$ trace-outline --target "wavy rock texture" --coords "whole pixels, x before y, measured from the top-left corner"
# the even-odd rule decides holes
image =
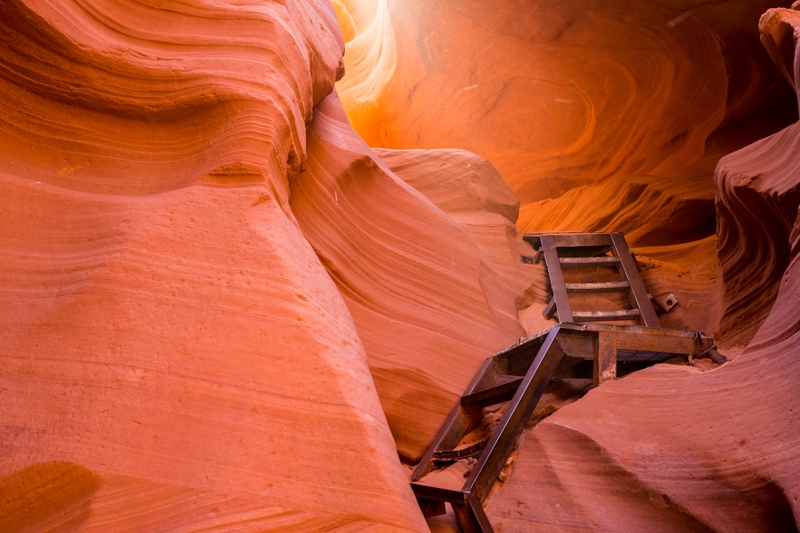
[[[0,530],[181,531],[208,529],[231,531],[363,529],[420,531],[426,528],[409,488],[371,377],[363,347],[345,302],[297,226],[288,206],[288,176],[305,165],[306,122],[341,72],[342,43],[332,8],[324,2],[59,2],[10,0],[0,3],[0,315]]]
[[[800,125],[796,124],[766,139],[723,158],[720,162],[715,176],[718,188],[717,209],[719,224],[718,252],[723,288],[724,315],[720,327],[720,334],[729,339],[745,343],[750,340],[768,315],[776,296],[781,279],[789,262],[789,234],[796,218],[800,195],[796,176],[800,170]]]
[[[725,313],[720,328],[720,334],[744,343],[750,340],[766,317],[774,301],[783,274],[789,262],[789,235],[796,218],[800,195],[797,176],[800,172],[800,124],[794,124],[774,135],[727,156],[720,161],[715,174],[719,226],[717,246],[724,292],[722,298]],[[800,77],[796,50],[800,25],[800,12],[793,10],[771,10],[761,19],[762,41],[795,88]]]
[[[800,294],[799,225],[794,225],[792,262],[786,272],[773,311],[747,350],[731,363],[707,373],[684,367],[659,366],[600,387],[576,403],[563,408],[526,435],[507,482],[497,488],[489,500],[487,512],[495,525],[506,532],[583,530],[602,531],[796,531],[800,516],[800,466],[795,449],[800,436],[800,406],[794,392],[800,387],[800,328],[795,307]]]
[[[673,1],[465,2],[390,2],[394,48],[374,39],[369,51],[353,46],[352,54],[398,56],[393,75],[380,93],[361,91],[359,103],[343,102],[355,128],[370,146],[394,148],[456,147],[471,150],[492,162],[523,204],[517,225],[520,231],[626,231],[644,262],[656,266],[645,274],[657,297],[677,291],[681,305],[665,319],[667,326],[699,328],[715,334],[725,346],[742,345],[736,331],[720,324],[722,311],[715,255],[714,169],[720,158],[790,124],[797,115],[790,110],[794,97],[764,49],[758,45],[757,17],[771,6],[788,5],[788,1],[726,2]],[[375,28],[384,15],[378,7],[358,0],[337,0],[339,17],[351,16],[346,38],[352,44]],[[375,60],[369,77],[378,78],[385,70]],[[532,292],[543,295],[544,287],[537,286]]]
[[[461,147],[490,159],[524,204],[551,196],[558,177],[558,188],[615,174],[664,173],[702,155],[704,140],[725,115],[726,84],[724,59],[713,34],[692,16],[677,20],[681,13],[658,2],[586,2],[540,2],[521,5],[515,2],[427,2],[419,0],[392,4],[392,14],[399,53],[396,73],[370,110],[350,113],[355,128],[370,146],[397,148]]]
[[[489,517],[504,531],[616,530],[703,531],[796,531],[800,518],[800,462],[796,453],[800,435],[800,404],[795,393],[800,386],[800,323],[796,307],[800,291],[800,207],[797,150],[800,134],[796,125],[721,159],[717,171],[721,281],[726,291],[725,322],[744,336],[769,313],[747,349],[733,361],[708,373],[685,367],[658,366],[597,388],[580,401],[566,407],[527,433],[510,479],[493,493],[488,506]],[[766,41],[780,42],[781,57],[794,66],[794,83],[797,87],[800,17],[797,10],[768,11],[760,24]],[[786,57],[786,37],[791,35],[791,58]],[[778,294],[773,306],[769,294],[773,289]]]
[[[518,203],[491,166],[477,156],[459,151],[384,153],[388,166],[354,133],[336,96],[330,96],[316,108],[308,139],[308,169],[292,181],[291,207],[302,229],[345,298],[367,352],[371,371],[401,455],[418,460],[481,361],[525,333],[516,318],[515,298],[525,290],[525,284],[505,285],[497,269],[514,268],[506,233],[512,229]],[[425,191],[455,168],[462,171],[453,184],[468,188],[468,193],[448,186],[430,201],[391,171],[390,166],[409,177],[409,183]],[[458,214],[473,222],[474,230],[462,229],[453,218]],[[473,164],[474,168],[469,174],[462,172]]]
[[[785,111],[753,117],[722,128],[709,137],[704,155],[698,160],[684,169],[665,176],[640,175],[616,176],[569,190],[557,198],[532,203],[522,208],[522,217],[527,221],[521,229],[532,231],[555,231],[579,229],[589,231],[623,231],[645,266],[643,277],[651,293],[660,299],[674,293],[680,304],[660,320],[664,326],[678,328],[686,327],[716,333],[717,341],[722,341],[729,347],[741,343],[731,331],[719,328],[723,305],[719,294],[714,183],[711,177],[720,158],[746,145],[769,135],[785,124],[787,117]]]
[[[764,9],[789,2],[614,1],[527,2],[431,2],[424,0],[390,2],[392,26],[386,27],[384,10],[359,0],[336,0],[341,21],[348,16],[346,36],[351,44],[380,24],[398,45],[389,47],[380,39],[372,39],[372,49],[355,48],[350,56],[397,56],[397,67],[382,93],[362,91],[358,106],[344,103],[354,126],[370,146],[394,148],[462,147],[491,160],[524,204],[554,197],[573,187],[610,176],[637,174],[663,175],[682,169],[702,155],[704,141],[724,117],[731,122],[789,101],[790,95],[764,50],[757,46],[757,19]],[[373,78],[387,71],[375,60]],[[364,99],[375,103],[371,108],[363,106]]]
[[[665,324],[719,330],[733,343],[755,339],[736,361],[710,372],[660,367],[605,385],[527,432],[509,481],[492,493],[487,512],[502,530],[794,530],[798,519],[798,322],[797,125],[730,156],[719,165],[715,195],[710,173],[720,156],[786,124],[788,113],[757,129],[740,121],[782,102],[782,90],[763,53],[749,53],[752,17],[770,2],[537,2],[333,1],[202,1],[0,0],[0,399],[0,529],[116,531],[426,530],[397,455],[418,458],[480,362],[524,333],[517,311],[543,294],[543,271],[520,266],[518,256],[528,252],[513,227],[537,229],[624,230],[653,267],[644,274],[657,296],[683,280],[682,306]],[[797,11],[777,10],[763,20],[767,51],[797,86]],[[344,47],[353,75],[341,85],[347,112],[370,144],[393,148],[448,148],[435,151],[370,149],[353,131],[332,87],[342,75]],[[710,297],[717,270],[712,201],[719,212],[719,299]],[[489,157],[524,203],[521,208],[494,168],[480,156]]]
[[[522,269],[518,256],[530,251],[516,233],[514,225],[519,213],[519,203],[490,163],[472,153],[459,150],[410,150],[406,151],[375,149],[381,159],[396,175],[422,194],[457,223],[478,247],[481,255],[480,285],[495,320],[505,331],[515,335],[520,334],[517,318],[521,296],[527,288],[530,273]]]
[[[670,24],[678,24],[690,17],[701,22],[711,30],[719,42],[728,73],[726,112],[725,123],[733,123],[758,113],[779,109],[794,100],[795,95],[785,84],[766,50],[756,44],[760,36],[757,21],[767,9],[777,7],[788,7],[792,0],[755,0],[744,2],[733,0],[726,0],[715,2],[705,2],[701,0],[666,0],[662,2],[681,13],[677,18],[672,20]]]

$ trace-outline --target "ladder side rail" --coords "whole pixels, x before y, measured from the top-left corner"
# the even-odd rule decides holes
[[[644,326],[654,328],[661,328],[661,325],[650,301],[649,295],[639,272],[635,264],[630,250],[624,238],[621,233],[612,233],[611,238],[615,254],[619,259],[621,267],[630,285],[630,291],[634,301],[639,310],[641,319]]]
[[[495,533],[483,509],[481,501],[475,495],[467,494],[465,504],[451,504],[455,513],[458,525],[463,533]]]
[[[482,503],[503,467],[507,458],[513,450],[518,438],[532,414],[547,385],[554,374],[563,356],[563,352],[556,341],[560,328],[556,327],[551,330],[511,401],[462,490],[475,495]]]
[[[540,237],[541,243],[541,247],[544,248],[544,254],[547,270],[551,284],[552,293],[559,322],[573,322],[572,312],[557,250],[554,237],[547,235],[543,235]]]

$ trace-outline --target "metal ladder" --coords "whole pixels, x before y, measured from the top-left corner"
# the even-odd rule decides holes
[[[545,258],[553,287],[552,314],[558,314],[559,324],[487,358],[455,405],[411,476],[411,486],[425,517],[445,514],[445,502],[450,502],[463,533],[489,533],[494,531],[483,509],[484,503],[551,379],[562,377],[592,377],[595,386],[617,376],[617,362],[662,362],[677,355],[700,355],[712,349],[713,340],[696,331],[661,329],[630,250],[620,233],[606,234],[527,234],[523,237]],[[568,293],[582,291],[628,290],[635,308],[626,313],[594,312],[581,314],[571,310]],[[577,268],[584,265],[618,267],[625,278],[613,284],[565,284],[561,268]],[[477,457],[476,461],[461,489],[439,487],[425,478],[436,469],[465,457]],[[489,438],[473,444],[461,444],[463,437],[481,424],[484,408],[508,401],[505,412]],[[579,321],[618,320],[641,319],[641,327],[596,323],[575,323]]]
[[[647,290],[640,275],[637,261],[631,252],[622,233],[525,233],[522,238],[538,252],[533,262],[538,262],[543,255],[545,261],[552,291],[552,298],[542,314],[548,319],[557,316],[559,322],[576,322],[638,320],[641,325],[652,328],[661,327]],[[627,291],[632,308],[610,311],[573,311],[569,297],[569,293],[606,293]],[[616,269],[619,274],[617,281],[595,283],[565,283],[564,269],[595,269],[599,267]]]
[[[566,324],[562,323],[486,359],[452,410],[411,476],[412,488],[425,516],[436,516],[445,513],[444,503],[449,502],[464,533],[488,533],[493,531],[482,506],[551,378],[586,375],[593,376],[595,385],[616,377],[617,361],[662,362],[679,354],[696,355],[706,352],[712,347],[714,341],[698,332],[605,324]],[[424,478],[443,463],[454,461],[469,456],[477,456],[477,462],[460,490],[439,487],[426,483]],[[459,443],[465,435],[480,424],[484,407],[495,405],[504,402],[510,402],[490,438],[467,447],[459,447]]]

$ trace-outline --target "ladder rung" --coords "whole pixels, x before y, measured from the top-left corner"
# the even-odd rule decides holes
[[[523,239],[537,249],[541,246],[541,237],[552,237],[554,245],[558,248],[609,247],[611,244],[610,234],[596,233],[573,233],[568,232],[564,233],[527,233],[523,235]]]
[[[573,320],[583,322],[606,320],[625,320],[638,318],[640,314],[639,309],[627,309],[629,310],[609,311],[589,311],[573,312]]]
[[[541,314],[547,319],[551,319],[555,316],[556,312],[555,299],[551,298],[549,302]]]
[[[476,404],[483,406],[487,406],[509,400],[513,397],[522,381],[521,376],[498,385],[461,397],[461,405],[466,406]]]
[[[619,264],[619,258],[612,256],[601,256],[597,257],[562,257],[559,259],[562,268],[587,267],[602,266],[614,266]]]
[[[490,439],[485,439],[481,441],[457,450],[436,451],[433,455],[435,461],[445,461],[450,462],[476,455],[484,449]]]
[[[619,281],[615,282],[591,283],[569,283],[565,284],[566,288],[568,292],[583,292],[596,293],[620,291],[628,290],[630,286],[627,281]]]

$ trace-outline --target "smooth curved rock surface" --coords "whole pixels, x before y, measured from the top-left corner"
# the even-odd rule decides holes
[[[721,159],[715,174],[717,216],[719,223],[717,244],[722,282],[724,314],[720,327],[720,335],[743,344],[751,339],[768,314],[776,296],[781,279],[790,259],[789,236],[797,215],[797,207],[800,202],[800,188],[797,177],[800,172],[800,122]],[[761,20],[762,40],[773,58],[795,88],[800,78],[797,49],[800,30],[800,11],[781,9],[768,11]]]
[[[336,0],[342,11],[353,15],[344,38],[352,43],[381,23],[397,46],[389,47],[374,39],[368,53],[354,49],[352,54],[398,56],[394,73],[379,94],[372,91],[357,105],[344,102],[354,127],[370,146],[393,148],[466,148],[490,160],[522,202],[517,226],[520,231],[626,231],[643,262],[657,266],[646,273],[648,283],[662,296],[678,290],[682,305],[664,320],[672,327],[689,327],[715,334],[726,347],[741,346],[743,337],[721,321],[720,284],[715,264],[715,214],[713,170],[720,158],[786,126],[796,118],[794,95],[759,42],[758,18],[767,8],[790,5],[787,0],[732,1],[600,2],[581,0],[566,2],[390,2],[391,28],[375,5],[355,0]],[[375,62],[370,77],[389,72]],[[697,249],[703,249],[701,262],[695,262]],[[544,285],[528,292],[543,295]],[[679,250],[695,250],[682,258]]]
[[[169,531],[425,530],[425,524],[409,488],[371,377],[364,349],[348,308],[290,213],[288,177],[305,166],[306,121],[341,73],[342,42],[332,8],[325,2],[61,2],[8,0],[0,4],[0,311],[0,530]]]
[[[798,519],[798,317],[797,126],[724,158],[715,185],[710,173],[720,156],[752,141],[735,129],[745,119],[782,102],[778,72],[749,50],[753,15],[773,3],[723,1],[495,3],[407,1],[216,1],[7,0],[0,2],[0,250],[0,530],[165,531],[426,530],[396,452],[409,461],[419,456],[482,359],[523,335],[519,309],[536,312],[544,293],[544,271],[518,263],[529,251],[514,230],[520,210],[519,228],[627,230],[646,266],[644,276],[656,296],[679,289],[680,308],[664,319],[664,325],[714,330],[733,343],[753,342],[736,360],[713,371],[662,366],[604,385],[527,432],[508,481],[491,495],[487,512],[503,530],[795,530]],[[763,19],[763,41],[781,70],[797,85],[797,10],[776,10]],[[348,113],[371,145],[446,150],[372,150],[357,137],[332,89],[346,65],[352,76],[340,81]],[[483,155],[490,158],[523,201],[522,210]],[[711,235],[712,199],[720,215],[719,242]]]
[[[714,334],[718,342],[729,349],[743,343],[737,337],[736,328],[719,327],[723,309],[717,254],[715,203],[714,169],[721,158],[740,148],[768,136],[785,125],[788,119],[784,111],[750,118],[720,129],[708,138],[704,155],[699,160],[683,169],[664,176],[640,175],[611,177],[601,181],[576,187],[555,198],[539,201],[522,207],[521,231],[622,231],[644,265],[643,278],[651,293],[659,299],[673,293],[680,304],[669,313],[660,317],[662,325],[679,329],[686,327]],[[760,323],[739,320],[726,322],[755,331]],[[761,264],[753,256],[750,267],[743,263],[744,268],[759,269]],[[761,240],[753,246],[772,246]],[[746,245],[733,238],[743,249]]]
[[[441,195],[433,198],[447,213],[402,180],[354,133],[336,96],[331,95],[316,108],[308,139],[309,154],[308,169],[292,181],[291,207],[303,231],[345,299],[368,355],[370,367],[399,451],[407,459],[418,459],[483,359],[510,344],[525,332],[516,319],[515,295],[524,291],[525,284],[509,289],[503,286],[495,269],[498,261],[507,266],[512,260],[506,234],[516,214],[517,202],[489,164],[475,156],[461,151],[389,153],[388,162],[408,177],[421,176],[437,184],[448,169],[476,164],[475,171],[458,179],[474,186],[467,194],[456,188],[441,189]],[[490,242],[500,243],[499,249],[489,249],[449,217],[457,212],[473,217],[480,214],[492,219]]]
[[[509,480],[494,492],[487,507],[490,518],[504,531],[623,530],[698,531],[796,531],[800,518],[800,461],[796,452],[800,436],[800,403],[795,392],[800,388],[800,324],[797,311],[800,282],[800,208],[797,149],[800,132],[795,125],[722,159],[717,170],[721,283],[727,292],[723,322],[749,341],[748,332],[761,325],[751,343],[735,360],[710,371],[663,365],[602,385],[574,404],[565,407],[527,433]],[[800,21],[797,11],[777,10],[766,13],[761,26],[767,41],[777,33],[799,35]],[[794,39],[791,64],[797,65],[800,49]],[[769,294],[778,293],[773,305]]]
[[[695,369],[662,365],[599,387],[578,402],[563,408],[526,435],[508,480],[491,494],[487,511],[493,523],[506,532],[583,530],[600,531],[658,530],[669,531],[796,531],[800,516],[800,463],[796,454],[800,433],[800,408],[795,392],[800,386],[800,326],[795,309],[800,285],[800,264],[797,260],[800,228],[796,225],[793,234],[793,260],[785,275],[774,309],[747,351],[732,362],[704,374]]]
[[[554,179],[563,187],[616,174],[665,173],[701,156],[705,139],[724,117],[726,96],[725,65],[719,44],[707,27],[692,17],[679,18],[682,12],[658,2],[600,2],[539,2],[534,4],[470,2],[392,2],[392,20],[399,53],[396,72],[371,109],[352,109],[350,116],[356,131],[372,146],[395,148],[460,147],[490,159],[524,204],[549,197]]]

